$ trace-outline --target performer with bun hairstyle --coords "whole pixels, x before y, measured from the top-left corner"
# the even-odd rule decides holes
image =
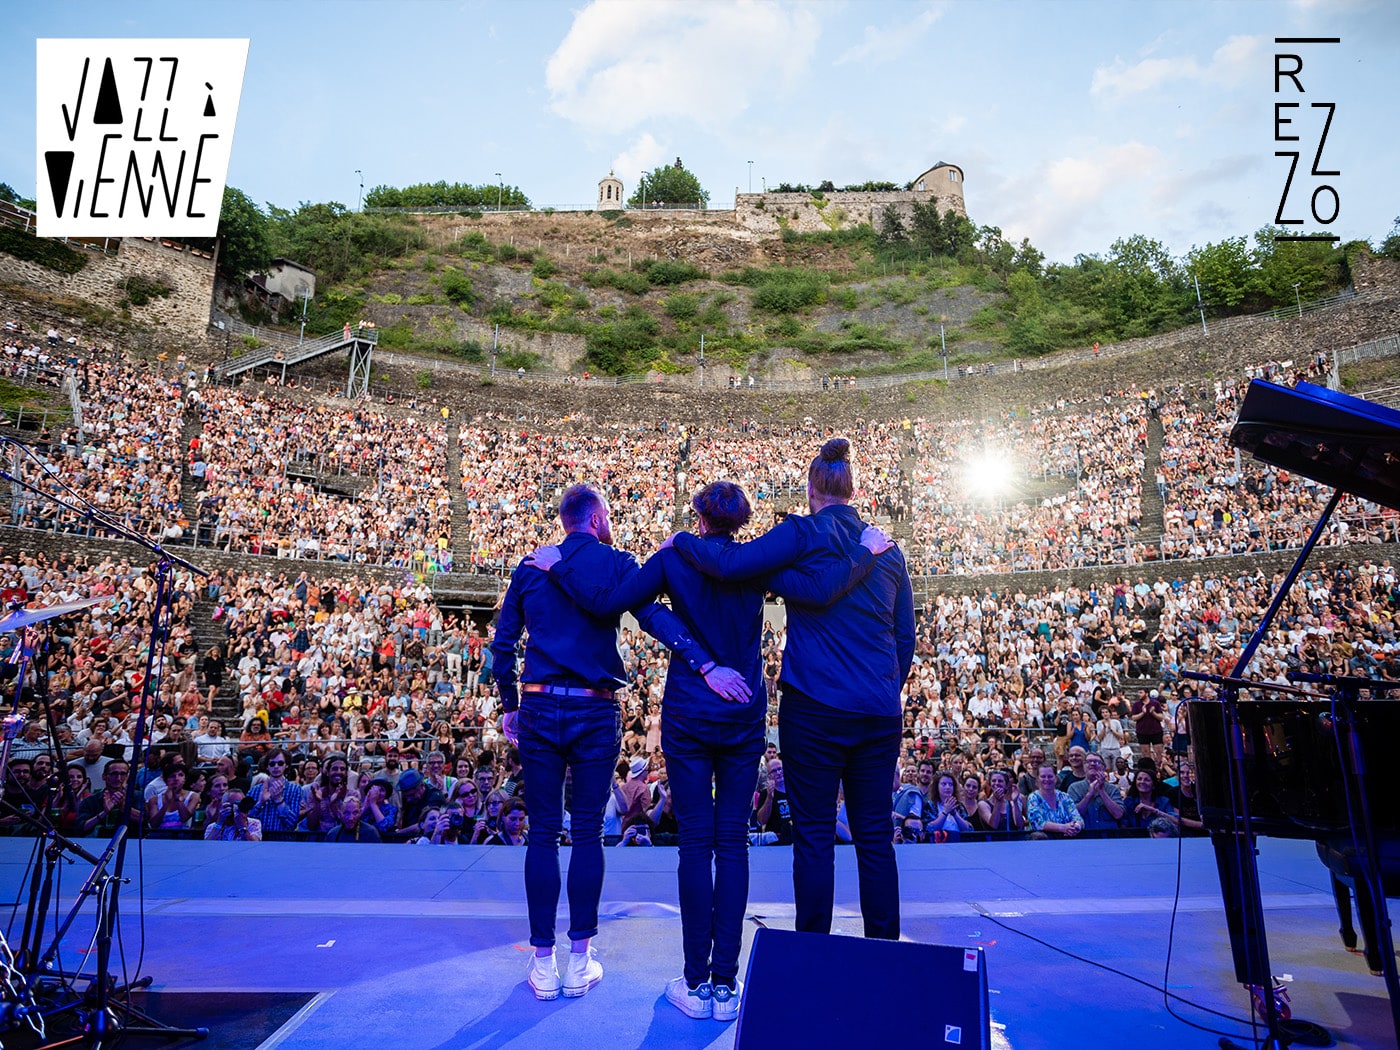
[[[890,796],[901,737],[900,690],[910,671],[914,649],[914,616],[912,588],[902,551],[893,545],[858,583],[828,607],[788,605],[788,638],[780,678],[779,738],[793,829],[793,872],[797,930],[829,933],[833,911],[835,822],[839,788],[844,786],[847,816],[857,855],[865,936],[897,940],[900,932],[898,877],[890,826]],[[848,440],[836,437],[826,442],[808,469],[809,516],[791,515],[763,536],[747,543],[717,545],[684,533],[671,537],[674,548],[701,572],[723,579],[745,579],[836,555],[853,558],[866,526],[849,504],[855,490]]]

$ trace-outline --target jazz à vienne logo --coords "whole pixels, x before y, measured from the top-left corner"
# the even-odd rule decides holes
[[[40,236],[107,237],[137,236],[210,237],[216,235],[248,49],[247,39],[41,39],[37,43],[37,232]]]
[[[1286,160],[1288,167],[1274,221],[1279,226],[1300,226],[1310,221],[1321,226],[1330,226],[1340,215],[1341,197],[1336,185],[1342,172],[1331,167],[1327,143],[1336,113],[1336,102],[1317,99],[1317,67],[1322,65],[1328,45],[1340,45],[1340,37],[1276,37],[1274,60],[1274,142],[1292,147],[1276,149],[1275,156]],[[1337,234],[1277,235],[1277,241],[1304,240],[1339,241]],[[1305,64],[1313,67],[1305,77]]]

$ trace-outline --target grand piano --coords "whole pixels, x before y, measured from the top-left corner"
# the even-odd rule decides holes
[[[1346,876],[1355,855],[1344,782],[1343,749],[1348,746],[1348,732],[1338,726],[1331,701],[1311,699],[1241,699],[1238,706],[1244,756],[1247,802],[1252,834],[1315,841],[1323,862],[1333,871],[1342,942],[1351,950],[1358,944],[1351,914],[1350,892],[1356,893],[1368,967],[1376,974],[1383,970],[1376,927],[1377,905],[1362,883]],[[1357,732],[1362,744],[1362,783],[1368,796],[1379,804],[1372,810],[1373,826],[1388,892],[1400,891],[1400,805],[1396,805],[1396,746],[1400,739],[1400,703],[1379,699],[1362,700],[1356,707]],[[1189,714],[1198,782],[1197,790],[1202,821],[1214,838],[1243,832],[1237,806],[1232,806],[1223,707],[1216,701],[1191,701]],[[1236,898],[1237,878],[1226,862],[1221,879],[1237,973],[1241,983],[1250,983],[1242,970],[1243,904]]]
[[[1189,710],[1201,815],[1215,848],[1237,978],[1254,991],[1256,1007],[1270,1025],[1270,1046],[1282,1046],[1280,1020],[1288,1017],[1270,972],[1254,845],[1257,834],[1316,841],[1319,856],[1332,872],[1344,943],[1355,947],[1348,890],[1356,891],[1371,971],[1385,973],[1396,1033],[1400,1040],[1400,995],[1385,898],[1400,891],[1400,809],[1393,804],[1394,741],[1400,740],[1400,708],[1383,682],[1343,678],[1320,684],[1326,699],[1311,698],[1295,686],[1276,690],[1245,677],[1254,654],[1345,493],[1400,510],[1400,411],[1303,382],[1293,389],[1254,380],[1247,392],[1230,441],[1261,460],[1335,488],[1324,512],[1229,677],[1187,673],[1187,677],[1217,683],[1221,699],[1192,701]]]

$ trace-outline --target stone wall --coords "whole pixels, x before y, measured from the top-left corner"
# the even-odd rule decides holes
[[[913,580],[916,603],[922,604],[929,596],[940,594],[979,594],[988,589],[1002,596],[1022,591],[1031,595],[1043,588],[1110,584],[1119,577],[1134,581],[1141,576],[1150,583],[1160,575],[1167,579],[1196,576],[1231,578],[1260,571],[1270,576],[1287,570],[1296,561],[1297,551],[1284,551],[1261,555],[1246,555],[1082,569],[957,576],[917,577]],[[406,577],[403,569],[330,562],[297,561],[174,546],[170,552],[207,571],[258,571],[332,577],[360,576],[382,582],[401,583]],[[6,553],[83,554],[96,561],[109,555],[136,564],[150,564],[155,558],[138,544],[112,539],[55,534],[0,526],[0,546]],[[436,579],[433,589],[450,603],[491,609],[501,593],[503,581],[492,575],[446,574]],[[1344,560],[1351,563],[1396,561],[1400,548],[1393,544],[1361,544],[1342,547],[1328,547],[1316,549],[1308,563],[1309,571]],[[765,606],[766,617],[781,619],[781,606]]]
[[[1177,577],[1208,576],[1232,578],[1261,571],[1268,575],[1286,571],[1297,560],[1298,550],[1257,555],[1241,555],[1192,560],[1151,561],[1138,564],[1069,570],[1048,570],[1009,574],[988,574],[956,576],[920,577],[914,579],[916,600],[935,594],[977,594],[988,588],[999,595],[1021,592],[1032,594],[1043,588],[1063,587],[1073,583],[1079,586],[1111,584],[1119,578],[1135,582],[1140,576],[1152,584],[1159,575],[1169,581]],[[1309,571],[1344,560],[1354,565],[1369,560],[1376,562],[1395,561],[1400,552],[1396,544],[1358,544],[1341,547],[1317,547],[1307,563]]]
[[[128,308],[131,322],[153,328],[157,342],[177,347],[204,342],[213,290],[215,265],[214,257],[177,244],[139,238],[123,239],[115,255],[86,251],[87,265],[77,273],[69,276],[0,251],[0,281],[12,282],[49,295],[81,300],[121,313]],[[172,290],[167,297],[153,297],[146,305],[124,307],[126,281],[133,276],[168,285]]]
[[[864,223],[878,228],[885,208],[893,205],[907,223],[912,219],[913,204],[936,201],[943,212],[952,211],[965,214],[963,198],[955,195],[940,195],[931,191],[865,192],[836,192],[825,193],[820,199],[809,193],[781,193],[737,194],[734,216],[738,223],[753,231],[777,236],[784,227],[799,232],[820,232],[854,227]]]
[[[172,545],[168,552],[208,572],[219,571],[289,573],[292,579],[303,570],[314,576],[344,578],[354,576],[398,584],[405,580],[406,572],[401,568],[349,564],[333,561],[314,561],[279,559],[274,557],[227,553],[211,549]],[[123,540],[62,534],[4,526],[0,530],[0,547],[7,553],[44,553],[51,558],[61,553],[72,555],[83,554],[95,561],[109,556],[147,566],[157,559],[139,544]],[[473,576],[463,574],[451,576],[452,584],[447,590],[458,600],[488,606],[492,605],[500,593],[500,584],[494,576]]]

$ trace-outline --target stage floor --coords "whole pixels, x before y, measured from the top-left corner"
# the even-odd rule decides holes
[[[174,841],[147,843],[127,861],[132,884],[122,892],[123,933],[129,962],[139,953],[138,884],[145,881],[145,973],[163,990],[316,992],[317,997],[263,1046],[302,1050],[391,1047],[395,1050],[561,1047],[730,1047],[734,1027],[685,1018],[661,997],[665,980],[681,972],[674,848],[608,849],[598,950],[606,978],[583,999],[537,1003],[523,983],[528,949],[521,868],[525,851],[496,847],[421,847],[283,843],[235,844]],[[985,948],[995,1043],[1017,1050],[1051,1050],[1106,1041],[1143,1050],[1214,1047],[1217,1039],[1174,1018],[1163,1006],[1163,970],[1171,947],[1169,991],[1244,1021],[1250,1008],[1234,977],[1213,855],[1202,839],[1176,839],[913,845],[899,849],[904,934],[913,941]],[[1311,843],[1264,839],[1260,860],[1273,968],[1288,979],[1295,1014],[1330,1027],[1340,1047],[1378,1048],[1395,1046],[1384,982],[1341,946],[1328,881]],[[753,849],[749,913],[773,928],[792,928],[790,849]],[[920,1025],[920,1004],[935,993],[912,974],[891,974],[889,1000],[869,1008],[906,1010],[914,1045],[930,1042]],[[32,841],[0,838],[0,929],[20,889]],[[838,851],[837,931],[859,933],[854,856]],[[1247,1043],[1250,1029],[1177,1002],[1176,1013]],[[92,927],[90,905],[65,942],[65,962],[83,958]],[[813,990],[812,1011],[842,992],[838,974],[829,987]],[[64,873],[64,890],[71,895],[88,869],[76,864]],[[1178,874],[1181,886],[1173,939],[1169,933]],[[746,923],[744,966],[755,924]]]

